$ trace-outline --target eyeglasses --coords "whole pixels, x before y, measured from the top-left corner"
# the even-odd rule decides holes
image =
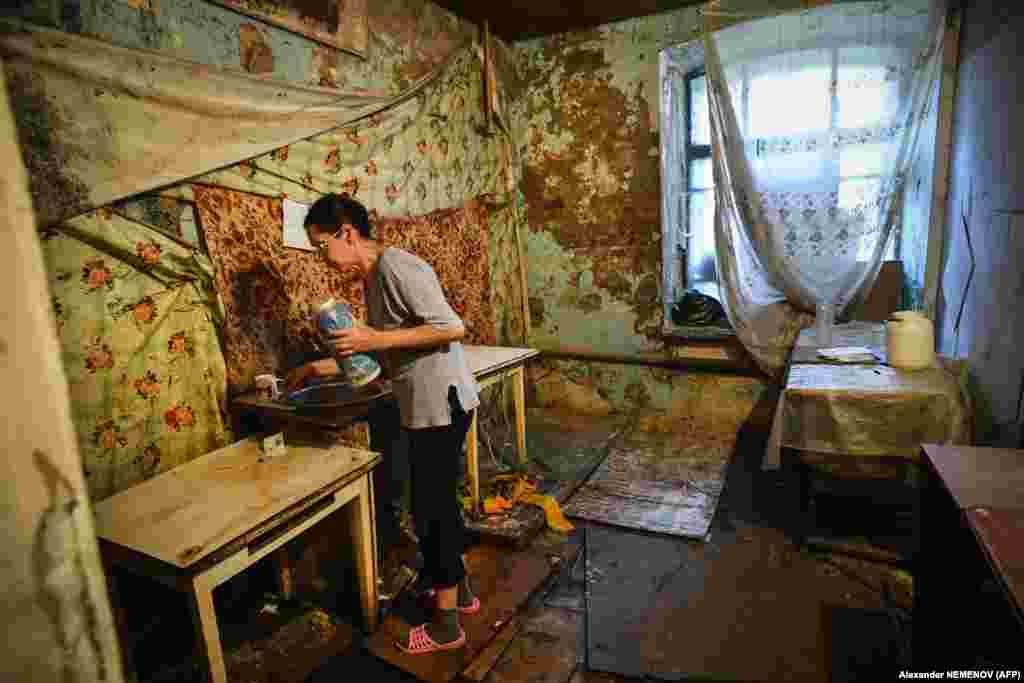
[[[328,247],[328,243],[326,239],[316,242],[312,245],[322,254],[326,253]],[[329,236],[333,238],[338,238],[344,230],[344,226],[337,231]]]

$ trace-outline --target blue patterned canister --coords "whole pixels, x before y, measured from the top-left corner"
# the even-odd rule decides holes
[[[371,382],[379,376],[381,370],[379,365],[370,355],[358,353],[350,356],[337,356],[339,365],[348,383],[353,386],[362,386]],[[348,304],[336,302],[332,297],[320,304],[318,308],[317,321],[320,330],[326,341],[330,331],[353,328],[355,323],[351,308]]]

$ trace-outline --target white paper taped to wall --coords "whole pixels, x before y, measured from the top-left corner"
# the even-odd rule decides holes
[[[311,206],[283,198],[283,242],[285,246],[310,251],[315,250],[309,240],[304,227],[304,220]]]
[[[180,215],[179,226],[180,224],[180,235],[187,241],[195,245],[199,244],[198,226],[195,216],[195,207],[190,205],[184,205]]]

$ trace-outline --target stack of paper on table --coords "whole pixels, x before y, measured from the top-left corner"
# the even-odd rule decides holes
[[[852,346],[848,347],[838,347],[826,348],[818,350],[818,356],[831,361],[843,363],[873,363],[878,362],[878,357],[869,348],[860,346]]]

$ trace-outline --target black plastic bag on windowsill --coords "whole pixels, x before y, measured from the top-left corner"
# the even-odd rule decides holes
[[[672,307],[670,313],[672,322],[678,326],[695,327],[729,327],[727,316],[722,305],[718,300],[695,289],[691,289],[686,291]]]

